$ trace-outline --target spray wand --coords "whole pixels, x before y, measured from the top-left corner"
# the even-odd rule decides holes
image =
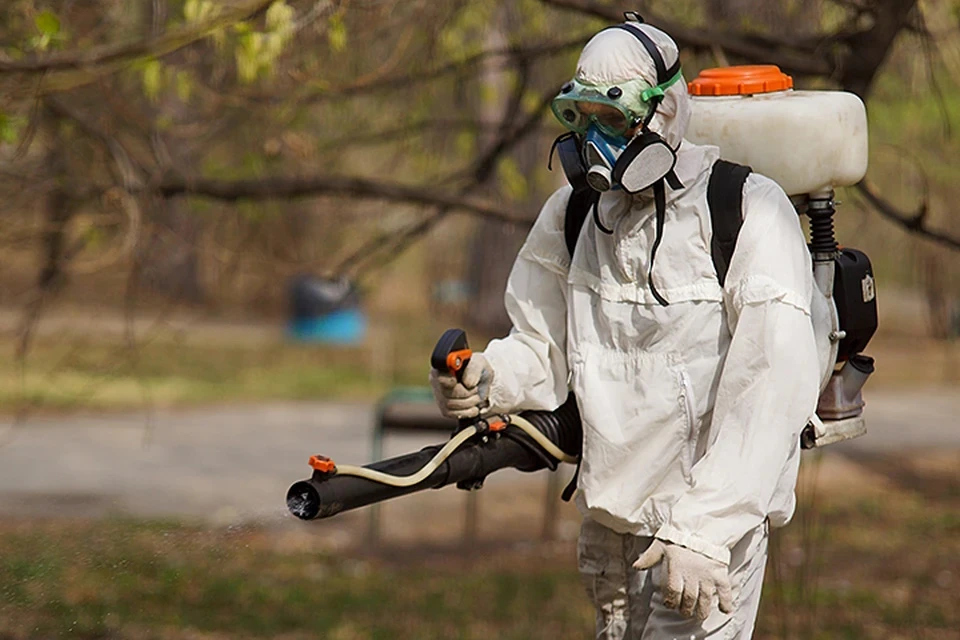
[[[314,472],[311,477],[293,484],[287,492],[287,506],[293,515],[305,520],[329,517],[341,512],[423,490],[454,484],[463,489],[479,489],[487,475],[500,469],[511,467],[526,472],[547,468],[554,471],[561,462],[576,463],[580,454],[582,431],[577,405],[572,395],[555,411],[525,411],[515,415],[501,415],[460,420],[456,430],[446,444],[428,446],[418,452],[375,462],[364,466],[340,465],[322,455],[311,456],[309,463]],[[465,332],[459,329],[450,329],[442,335],[431,356],[431,366],[439,370],[445,369],[459,378],[472,355]]]

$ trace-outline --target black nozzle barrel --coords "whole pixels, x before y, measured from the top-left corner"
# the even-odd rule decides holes
[[[304,520],[330,517],[344,511],[427,489],[438,488],[451,484],[481,480],[494,471],[510,467],[529,473],[544,468],[555,469],[559,462],[516,426],[511,425],[494,436],[466,443],[456,450],[424,480],[411,486],[399,487],[356,476],[331,474],[315,471],[313,477],[293,484],[287,492],[287,506],[292,514]],[[566,403],[553,412],[525,412],[521,414],[563,451],[573,456],[579,455],[581,444],[581,426],[575,400],[571,396]],[[398,476],[409,476],[423,468],[442,447],[434,444],[414,453],[371,463],[366,468]]]

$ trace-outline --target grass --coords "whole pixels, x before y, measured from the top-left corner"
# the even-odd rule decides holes
[[[278,637],[379,638],[582,637],[589,614],[567,562],[545,572],[533,558],[525,560],[526,572],[518,566],[504,567],[502,557],[488,567],[438,566],[415,563],[383,564],[366,560],[334,558],[309,552],[287,554],[272,551],[268,535],[259,531],[210,531],[168,524],[115,521],[103,523],[23,525],[3,528],[0,567],[8,577],[1,596],[0,637],[49,637],[69,631],[70,637]]]
[[[207,324],[185,330],[161,329],[138,339],[131,348],[123,336],[90,322],[84,327],[42,333],[33,341],[26,359],[22,363],[15,358],[17,343],[9,332],[0,336],[0,405],[0,412],[128,409],[149,406],[172,406],[272,400],[329,399],[377,399],[395,385],[425,385],[427,361],[435,339],[442,333],[441,328],[405,327],[398,321],[389,335],[375,327],[363,345],[342,347],[312,344],[297,344],[284,341],[279,327],[255,326],[230,334],[231,327]]]
[[[876,359],[876,369],[864,390],[864,397],[869,402],[870,395],[888,390],[956,388],[960,383],[960,341],[955,340],[948,342],[922,338],[906,332],[898,333],[887,331],[874,338],[864,352]]]
[[[284,342],[279,330],[259,326],[226,336],[223,328],[211,323],[188,331],[164,330],[138,340],[134,348],[127,346],[122,337],[92,323],[88,330],[50,331],[37,336],[23,366],[14,356],[17,345],[10,333],[0,334],[0,384],[0,413],[33,411],[110,410],[275,400],[337,399],[376,400],[396,385],[425,385],[428,354],[444,326],[418,322],[406,326],[392,319],[390,332],[375,327],[362,346],[339,347]],[[877,358],[877,369],[869,388],[956,385],[960,380],[960,342],[946,343],[922,338],[889,322],[887,329],[875,338],[866,352]],[[475,337],[475,344],[485,344],[485,340]]]
[[[589,638],[593,616],[576,576],[573,545],[566,543],[550,546],[487,545],[469,553],[396,547],[377,554],[333,556],[323,548],[319,526],[304,525],[296,531],[305,543],[286,545],[277,531],[255,528],[204,529],[170,522],[110,521],[29,521],[0,524],[0,639],[67,637],[79,638],[329,638],[334,640],[389,638]],[[777,533],[756,638],[954,638],[960,623],[955,597],[960,580],[960,481],[954,472],[960,455],[942,454],[926,458],[866,459],[854,465],[837,457],[821,467],[812,457],[805,460],[798,513],[791,526]]]
[[[294,347],[281,344],[248,346],[238,345],[224,346],[182,345],[161,341],[140,347],[135,354],[110,344],[94,343],[77,350],[67,345],[39,344],[31,353],[23,370],[13,361],[4,359],[0,365],[0,408],[105,409],[126,408],[151,403],[163,406],[222,402],[235,400],[296,399],[374,395],[387,387],[386,381],[373,379],[363,352],[356,350],[345,352],[309,346]]]
[[[805,638],[954,638],[960,626],[960,612],[956,607],[956,595],[960,582],[960,477],[955,473],[960,463],[960,452],[945,452],[920,455],[905,452],[895,456],[864,457],[855,464],[837,457],[824,470],[816,453],[806,458],[798,490],[798,512],[791,526],[776,532],[772,540],[772,557],[758,631],[760,637]]]

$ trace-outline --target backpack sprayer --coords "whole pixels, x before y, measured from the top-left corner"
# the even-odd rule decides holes
[[[811,234],[810,247],[815,285],[811,311],[822,374],[821,393],[816,414],[800,435],[803,448],[817,447],[864,435],[862,387],[874,369],[873,359],[861,353],[878,327],[875,279],[869,259],[861,250],[839,247],[834,232],[834,187],[854,185],[865,176],[868,160],[867,120],[863,102],[853,93],[834,91],[793,91],[793,80],[774,65],[750,65],[705,70],[688,86],[692,105],[691,121],[686,136],[692,143],[718,145],[722,158],[746,165],[776,181],[791,198],[799,214],[807,214]]]
[[[873,370],[873,359],[861,353],[878,327],[876,291],[870,259],[858,250],[839,247],[834,232],[834,187],[854,185],[865,176],[867,161],[867,130],[864,104],[852,93],[824,91],[792,91],[792,79],[774,66],[748,66],[706,70],[689,85],[694,113],[686,137],[694,143],[717,145],[725,159],[746,165],[778,182],[792,199],[798,213],[809,216],[815,289],[811,310],[822,373],[821,393],[816,414],[801,434],[801,447],[809,449],[864,435],[862,387]],[[427,447],[420,451],[363,466],[339,465],[324,456],[311,456],[312,478],[295,483],[287,493],[287,506],[294,515],[305,520],[330,517],[338,513],[421,490],[454,484],[463,489],[477,489],[488,474],[509,466],[528,473],[545,468],[555,470],[560,462],[577,463],[582,443],[582,429],[575,399],[572,395],[553,412],[532,411],[461,421],[448,443]],[[431,357],[431,366],[459,375],[471,356],[464,331],[452,328],[441,337]]]
[[[462,489],[479,489],[490,472],[510,467],[526,472],[547,468],[554,471],[561,462],[576,463],[581,450],[582,438],[581,424],[575,400],[572,395],[555,411],[525,411],[515,415],[501,415],[461,420],[447,444],[429,446],[416,453],[396,457],[363,466],[338,465],[325,456],[310,457],[310,466],[314,469],[312,477],[292,485],[287,494],[288,509],[297,517],[306,520],[329,517],[341,512],[426,489],[439,488],[453,483]],[[471,355],[464,331],[450,328],[439,340],[431,357],[431,366],[439,370],[447,369],[459,378]]]

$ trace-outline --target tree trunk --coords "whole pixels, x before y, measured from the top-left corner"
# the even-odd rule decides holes
[[[874,6],[871,14],[873,21],[871,27],[858,32],[847,40],[848,52],[841,69],[841,84],[844,89],[856,94],[865,100],[868,95],[874,79],[880,68],[892,49],[895,40],[907,22],[911,12],[916,8],[917,0],[878,0]]]
[[[772,2],[768,0],[708,0],[706,7],[708,22],[712,25],[739,31],[746,24],[761,28],[772,35],[794,35],[818,31],[821,13],[819,2],[807,1],[793,3],[781,2]]]
[[[202,231],[201,220],[191,212],[187,203],[181,198],[156,200],[150,217],[152,225],[137,255],[141,282],[147,290],[175,300],[192,303],[203,303],[206,298],[202,283],[199,247]],[[167,161],[190,175],[193,162],[193,146],[188,141],[172,138],[158,131],[153,133],[155,152],[161,164]],[[142,20],[147,36],[161,35],[166,19],[167,3],[145,0]],[[183,117],[186,108],[173,88],[166,88],[161,95],[153,119],[163,118],[175,122]]]
[[[72,215],[71,199],[62,184],[67,172],[66,150],[61,131],[59,118],[46,109],[43,114],[50,139],[45,163],[52,185],[47,194],[44,213],[44,228],[41,235],[42,241],[43,264],[38,279],[38,286],[41,296],[45,296],[63,286],[65,279],[64,263],[67,258],[67,245],[66,228]]]
[[[178,301],[197,303],[205,301],[205,293],[202,286],[198,246],[201,235],[200,224],[181,198],[157,200],[157,205],[151,216],[153,223],[138,256],[141,282],[149,290]]]
[[[474,298],[465,321],[489,335],[505,335],[512,326],[505,309],[503,298],[507,281],[512,265],[525,237],[525,232],[513,226],[490,220],[481,220],[472,243],[467,278]],[[496,139],[499,132],[494,125],[503,117],[510,92],[503,73],[489,65],[483,72],[483,84],[500,100],[488,101],[481,104],[481,121],[491,123],[481,137],[480,149],[487,149]],[[489,30],[485,47],[489,49],[504,47],[507,43],[507,33],[514,17],[508,4],[503,4],[500,9],[496,25]],[[537,140],[532,137],[519,144],[516,154],[520,157],[519,170],[524,177],[532,175],[530,157],[536,155]],[[491,186],[496,185],[497,177],[493,175],[486,181]],[[528,196],[526,205],[537,207]],[[501,189],[490,189],[493,193],[501,194]]]

